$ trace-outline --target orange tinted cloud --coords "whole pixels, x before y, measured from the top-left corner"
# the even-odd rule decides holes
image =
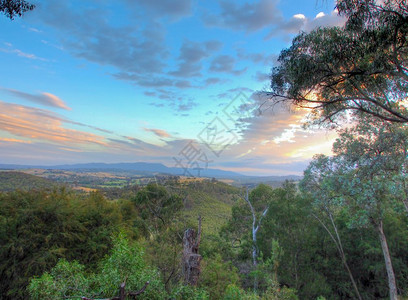
[[[0,142],[7,142],[18,143],[22,143],[31,144],[31,141],[22,140],[13,138],[0,138]]]
[[[292,167],[299,163],[299,168],[304,168],[304,166],[315,154],[322,153],[329,155],[331,154],[331,146],[337,136],[335,132],[319,129],[303,130],[302,123],[308,111],[290,111],[283,107],[275,106],[273,110],[247,120],[247,126],[241,133],[242,137],[238,143],[232,145],[223,153],[220,159],[233,165],[235,171],[255,173],[255,170],[260,169],[271,168],[269,173],[273,173],[276,170]],[[242,165],[232,164],[238,160]],[[288,170],[292,173],[296,171]]]
[[[64,123],[70,123],[51,111],[30,107],[0,101],[0,130],[5,131],[14,135],[31,139],[39,140],[69,145],[76,144],[94,144],[103,146],[107,145],[103,137],[90,133],[67,128],[64,127]]]
[[[154,133],[154,134],[158,136],[158,137],[165,138],[171,137],[171,136],[167,131],[159,129],[155,129],[143,128],[145,131]]]
[[[2,88],[2,90],[6,91],[11,94],[20,98],[33,102],[43,105],[68,110],[72,110],[65,103],[64,101],[55,95],[45,92],[36,95],[12,89],[8,89]]]

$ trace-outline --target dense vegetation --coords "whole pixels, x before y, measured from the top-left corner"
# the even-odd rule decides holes
[[[349,114],[358,115],[365,114],[392,122],[403,123],[408,123],[408,112],[405,104],[408,94],[407,86],[408,80],[408,6],[406,0],[338,0],[336,7],[340,15],[346,18],[345,26],[339,27],[319,27],[308,33],[303,32],[293,39],[291,47],[282,51],[279,57],[279,65],[274,68],[271,77],[271,89],[270,94],[275,102],[283,101],[301,107],[306,107],[312,109],[314,114],[314,121],[321,123],[333,123]]]
[[[119,284],[126,279],[128,290],[138,291],[147,281],[151,282],[139,297],[147,299],[315,299],[322,297],[329,299],[358,298],[343,260],[344,256],[361,299],[379,299],[388,297],[387,272],[376,228],[360,222],[357,226],[349,206],[333,203],[322,207],[323,195],[312,194],[307,184],[310,179],[301,183],[301,192],[294,183],[288,182],[279,188],[261,185],[249,191],[247,199],[244,191],[216,181],[200,181],[185,183],[176,180],[125,190],[122,198],[109,199],[97,192],[86,195],[64,190],[47,190],[17,191],[0,194],[0,262],[0,292],[4,299],[27,299],[29,295],[34,299],[79,299],[83,296],[98,298],[117,296]],[[388,209],[382,216],[383,227],[386,234],[398,287],[398,294],[405,295],[408,291],[408,222],[404,210]],[[201,278],[197,287],[185,286],[180,265],[182,251],[182,237],[185,229],[197,226],[196,216],[200,213],[205,215],[200,253],[203,257]],[[257,235],[256,250],[257,254],[256,265],[253,260],[252,213],[246,199],[250,202],[258,219],[267,207],[267,211],[262,218]],[[341,241],[342,253],[328,231],[334,234],[333,224]],[[319,182],[326,188],[328,183]],[[329,215],[323,207],[329,208]]]
[[[43,189],[55,187],[58,185],[56,183],[50,180],[36,176],[15,171],[0,171],[0,191],[6,192],[9,191],[20,190]]]

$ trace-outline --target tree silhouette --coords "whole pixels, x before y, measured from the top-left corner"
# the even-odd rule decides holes
[[[4,13],[6,16],[12,20],[17,16],[20,17],[27,11],[32,11],[35,7],[36,6],[24,0],[0,0],[0,11]]]

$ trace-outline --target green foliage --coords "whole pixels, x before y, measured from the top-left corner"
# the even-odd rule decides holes
[[[185,228],[183,222],[173,222],[171,226],[165,230],[161,231],[154,239],[145,240],[143,244],[146,249],[146,259],[151,265],[156,267],[160,272],[162,280],[165,284],[166,290],[170,291],[173,287],[178,285],[179,281],[182,276],[181,265],[180,266],[182,251],[182,238]]]
[[[285,286],[281,288],[277,283],[278,282],[272,282],[271,284],[266,291],[262,296],[261,300],[298,300],[298,298],[296,294],[296,290],[294,289],[289,288]]]
[[[231,207],[239,198],[240,194],[240,190],[237,188],[218,181],[213,181],[203,180],[184,184],[180,184],[179,189],[181,189],[180,194],[184,201],[184,205],[185,209],[183,214],[190,223],[196,224],[198,215],[201,215],[203,220],[202,226],[204,235],[209,234],[216,234],[227,221],[231,214]]]
[[[372,228],[376,230],[381,243],[388,280],[391,298],[395,298],[397,293],[394,272],[386,236],[384,232],[384,220],[396,212],[401,212],[395,209],[398,205],[407,207],[406,197],[402,196],[406,194],[405,184],[406,180],[407,148],[408,135],[405,127],[386,122],[366,118],[362,118],[365,122],[358,123],[355,127],[343,130],[333,146],[334,157],[317,156],[311,163],[305,172],[305,176],[300,185],[302,190],[315,198],[315,206],[327,215],[331,225],[325,226],[323,221],[320,221],[336,245],[344,263],[346,266],[346,260],[339,233],[337,229],[335,217],[340,212],[347,216],[347,224],[349,228]],[[334,231],[329,230],[332,225]],[[321,220],[317,215],[317,219]]]
[[[240,288],[236,285],[235,284],[231,284],[229,285],[228,285],[224,295],[223,300],[228,300],[243,299],[245,294],[245,291]]]
[[[30,295],[33,299],[80,299],[80,297],[112,297],[117,296],[120,284],[126,280],[126,291],[136,291],[140,289],[144,286],[145,282],[149,281],[149,284],[144,292],[137,298],[144,299],[165,299],[164,286],[160,279],[157,271],[147,266],[143,258],[143,250],[137,245],[130,245],[128,241],[123,235],[114,238],[112,253],[102,260],[97,267],[98,272],[86,273],[84,266],[75,261],[71,263],[65,260],[60,260],[50,273],[45,273],[41,277],[32,279],[28,288]]]
[[[270,257],[266,259],[262,266],[266,270],[273,274],[273,280],[277,281],[277,273],[280,263],[282,256],[283,258],[284,251],[282,247],[279,244],[278,240],[274,239],[272,239],[271,246],[271,250]]]
[[[263,212],[273,198],[273,190],[270,186],[263,184],[261,184],[251,191],[249,195],[249,199],[253,206],[258,216],[263,213]]]
[[[229,285],[226,290],[224,295],[223,300],[233,300],[237,299],[252,300],[298,300],[295,290],[285,287],[281,288],[275,281],[261,296],[255,293],[251,292],[247,292],[237,286],[233,284]]]
[[[30,277],[41,274],[55,265],[60,258],[71,260],[75,259],[91,267],[107,253],[111,245],[110,235],[115,232],[121,227],[127,227],[122,222],[119,208],[116,203],[107,202],[100,194],[94,193],[82,199],[77,196],[63,189],[50,192],[41,191],[17,192],[0,195],[0,293],[4,299],[25,299],[25,287]]]
[[[28,287],[29,292],[32,299],[53,299],[62,298],[69,295],[72,292],[77,293],[80,291],[85,291],[90,283],[90,281],[86,276],[84,272],[84,266],[75,261],[71,263],[62,258],[51,271],[50,273],[46,272],[39,278],[32,279]]]
[[[200,286],[206,289],[210,295],[210,299],[221,299],[224,294],[226,289],[228,285],[232,284],[236,284],[239,282],[239,278],[237,270],[230,262],[224,262],[219,254],[212,258],[208,258],[204,257],[202,264],[202,272],[200,278]]]
[[[141,188],[138,197],[149,195],[152,202],[135,197],[108,202],[100,193],[78,195],[64,190],[19,192],[0,194],[0,284],[2,299],[28,299],[26,286],[29,278],[36,275],[31,281],[29,290],[33,299],[60,299],[67,295],[73,299],[83,296],[98,298],[117,296],[119,284],[126,278],[127,290],[139,290],[147,280],[152,280],[144,295],[145,299],[277,299],[315,299],[320,296],[329,299],[342,299],[353,298],[353,288],[338,254],[338,250],[325,230],[313,216],[323,204],[329,208],[342,240],[345,253],[360,290],[363,299],[380,299],[388,296],[385,267],[377,232],[367,223],[351,224],[351,220],[363,220],[359,206],[341,207],[346,203],[352,203],[349,195],[340,195],[341,188],[347,189],[348,183],[331,179],[337,164],[331,164],[331,158],[321,157],[322,161],[314,161],[316,169],[309,168],[301,187],[303,192],[307,186],[309,192],[300,194],[295,183],[287,182],[281,187],[273,189],[262,185],[249,193],[259,216],[266,204],[270,206],[257,235],[259,252],[257,269],[252,266],[252,217],[247,203],[240,196],[240,190],[215,182],[185,183],[173,182],[164,186],[157,185]],[[402,151],[391,160],[386,155],[404,147],[403,136],[395,129],[399,139],[393,139],[389,128],[383,127],[382,140],[388,143],[387,147],[379,148],[375,138],[377,130],[369,136],[349,132],[350,138],[344,137],[338,145],[354,147],[341,162],[358,158],[361,166],[369,166],[360,170],[362,174],[372,174],[387,166],[392,189],[385,189],[386,193],[396,192],[384,202],[386,213],[382,215],[400,294],[408,294],[408,220],[403,212],[401,185],[396,185],[396,169],[400,178],[404,178],[405,162]],[[182,237],[185,229],[197,227],[196,215],[185,214],[201,210],[200,205],[204,205],[208,220],[211,224],[211,233],[203,232],[200,253],[203,257],[201,266],[202,270],[198,288],[183,285],[180,265],[182,249]],[[223,225],[214,224],[219,216],[212,216],[212,203],[225,207]],[[113,243],[110,237],[121,230],[126,232],[130,240],[139,239],[136,243],[126,241],[122,236]],[[382,149],[383,158],[374,160],[373,168],[368,162],[375,156],[376,149]],[[255,274],[259,283],[257,293],[252,292]],[[177,199],[184,199],[185,208],[180,208]],[[359,151],[357,144],[361,142],[367,150]],[[176,199],[175,205],[166,201],[170,198]],[[160,208],[156,212],[150,208]]]
[[[33,10],[36,6],[24,0],[0,0],[0,12],[3,12],[6,16],[8,18],[12,20],[17,16],[21,17],[25,12]]]
[[[302,33],[295,37],[290,48],[282,51],[279,57],[279,66],[273,69],[271,80],[271,94],[277,102],[283,100],[302,107],[312,108],[319,122],[332,122],[344,115],[346,111],[357,115],[366,114],[394,122],[401,123],[408,123],[408,111],[402,104],[408,96],[407,81],[408,42],[406,38],[408,31],[407,19],[408,13],[405,0],[387,0],[379,4],[374,0],[355,1],[351,0],[337,0],[337,7],[340,13],[346,17],[346,25],[342,27],[318,28],[308,33]]]
[[[183,206],[182,199],[177,195],[169,193],[166,188],[155,183],[151,183],[137,193],[134,201],[144,225],[146,233],[152,236],[156,235],[161,230],[170,226],[171,221]]]
[[[259,299],[258,295],[255,294],[251,292],[247,292],[240,288],[234,284],[232,284],[227,287],[227,288],[224,295],[223,300],[233,300],[237,299],[250,300],[257,300]]]
[[[170,296],[170,299],[181,300],[206,300],[210,299],[210,298],[207,292],[203,289],[198,288],[189,286],[190,285],[178,285],[172,292]]]
[[[17,190],[21,190],[26,191],[33,189],[41,190],[42,189],[52,189],[57,187],[57,183],[51,180],[37,176],[26,174],[22,172],[10,171],[0,171],[0,191],[5,192],[9,192]]]

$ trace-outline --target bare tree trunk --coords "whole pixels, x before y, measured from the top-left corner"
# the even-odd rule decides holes
[[[253,265],[256,272],[258,255],[257,240],[257,233],[260,227],[263,217],[267,214],[269,207],[268,205],[264,210],[262,214],[259,218],[259,220],[257,220],[255,210],[249,199],[249,197],[248,186],[246,189],[246,194],[244,198],[250,207],[251,212],[253,221],[252,224],[252,238],[253,242],[252,247],[252,255]],[[255,272],[254,283],[254,291],[256,291],[258,287],[258,280],[257,275]]]
[[[253,250],[252,251],[253,265],[255,270],[254,283],[254,291],[256,291],[258,287],[258,277],[256,272],[257,264],[258,249],[257,248],[257,239],[256,237],[258,228],[255,228],[253,224],[252,233],[253,244],[252,246]]]
[[[201,272],[200,264],[202,259],[198,252],[201,238],[201,216],[198,217],[199,223],[198,231],[197,236],[194,229],[187,229],[184,234],[183,241],[183,255],[182,259],[184,280],[188,285],[196,286]]]
[[[386,269],[388,277],[388,281],[390,298],[392,300],[397,300],[398,298],[397,292],[396,281],[395,276],[389,251],[387,242],[386,237],[383,230],[383,224],[382,220],[378,222],[377,227],[378,232],[384,257]]]

